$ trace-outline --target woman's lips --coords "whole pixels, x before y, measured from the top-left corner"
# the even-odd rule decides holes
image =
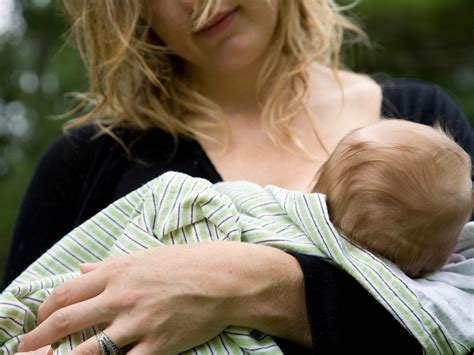
[[[225,11],[218,13],[202,28],[194,32],[196,35],[205,36],[211,36],[220,32],[225,29],[231,24],[235,14],[237,10],[237,7],[229,11]]]

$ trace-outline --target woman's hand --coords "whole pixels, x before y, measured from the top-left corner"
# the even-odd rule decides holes
[[[102,323],[107,324],[104,333],[120,347],[128,346],[130,354],[149,354],[176,353],[204,343],[218,334],[230,324],[247,326],[305,344],[310,343],[304,303],[302,274],[294,258],[283,252],[269,247],[233,242],[213,242],[208,243],[157,248],[140,251],[123,257],[113,257],[97,264],[82,266],[82,275],[58,287],[40,308],[38,318],[40,323],[37,328],[25,336],[19,347],[20,351],[29,351],[55,342],[65,336],[90,326]],[[101,354],[95,336],[76,348],[71,354]]]
[[[53,355],[53,350],[51,346],[49,345],[46,346],[41,348],[33,351],[23,352],[16,352],[15,355]]]

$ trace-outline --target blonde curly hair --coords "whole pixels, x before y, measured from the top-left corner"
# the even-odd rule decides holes
[[[157,38],[150,25],[150,12],[146,0],[64,0],[63,5],[72,23],[72,34],[88,71],[89,87],[85,93],[76,93],[80,101],[70,115],[83,114],[66,124],[66,129],[93,122],[102,132],[110,135],[123,144],[116,133],[117,129],[130,129],[145,130],[157,128],[169,133],[176,140],[180,137],[212,139],[204,133],[207,127],[223,129],[222,144],[228,142],[230,131],[225,116],[218,106],[189,83],[183,72],[182,60],[172,55],[171,50]],[[290,137],[297,146],[302,146],[291,131],[291,122],[301,111],[308,111],[304,98],[308,91],[310,65],[315,62],[324,64],[336,71],[340,66],[340,52],[345,30],[362,35],[362,31],[343,14],[344,8],[339,6],[332,0],[280,0],[277,27],[271,49],[258,79],[258,99],[261,104],[263,123],[271,140],[279,145],[281,137]],[[197,28],[211,18],[219,7],[220,0],[196,0],[193,13],[193,26]],[[182,117],[191,112],[207,119],[184,122]],[[263,98],[262,87],[270,87]]]

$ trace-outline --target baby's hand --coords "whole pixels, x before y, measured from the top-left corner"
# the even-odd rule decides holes
[[[16,352],[15,355],[51,355],[53,354],[53,350],[51,346],[49,345],[46,346],[41,348],[33,351],[25,352]]]

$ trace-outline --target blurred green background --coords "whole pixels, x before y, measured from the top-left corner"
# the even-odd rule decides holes
[[[57,2],[49,0],[0,0],[0,279],[2,276],[14,222],[23,195],[36,163],[48,144],[61,133],[61,126],[65,122],[53,117],[66,112],[72,103],[64,96],[67,92],[84,90],[87,86],[87,79],[77,53],[71,45],[65,44],[67,25]],[[444,88],[464,110],[474,123],[474,0],[362,0],[350,13],[362,26],[368,34],[372,42],[371,48],[356,45],[343,56],[351,69],[372,74],[376,73],[391,77],[405,77],[416,78],[436,83]]]

